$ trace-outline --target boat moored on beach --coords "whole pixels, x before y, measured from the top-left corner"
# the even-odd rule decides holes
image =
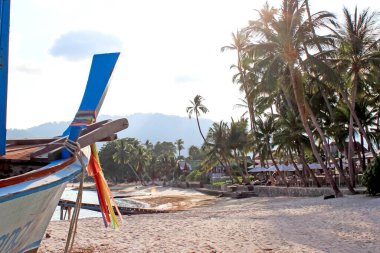
[[[94,55],[85,92],[78,111],[72,123],[61,136],[48,139],[32,139],[6,140],[6,112],[8,73],[8,52],[9,28],[10,0],[1,0],[1,30],[0,47],[2,54],[0,68],[0,215],[0,253],[27,252],[37,252],[39,246],[56,207],[68,182],[74,179],[92,166],[98,167],[98,163],[95,142],[117,139],[116,133],[128,127],[128,119],[107,120],[96,123],[96,119],[107,91],[110,78],[120,53],[111,53]],[[96,181],[102,180],[102,171],[97,169],[92,172]]]

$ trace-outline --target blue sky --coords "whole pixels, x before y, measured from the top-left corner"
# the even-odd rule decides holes
[[[72,119],[79,105],[86,83],[92,56],[95,53],[121,51],[121,56],[116,66],[110,88],[100,113],[114,115],[128,115],[139,112],[144,113],[156,112],[173,115],[187,116],[185,109],[189,104],[189,100],[198,94],[205,98],[204,103],[210,111],[205,117],[215,121],[224,120],[228,121],[241,115],[242,111],[233,108],[238,103],[240,95],[237,86],[231,82],[233,72],[229,69],[236,59],[234,53],[221,53],[220,48],[231,43],[231,33],[246,25],[249,20],[255,18],[254,9],[260,9],[265,0],[180,0],[142,0],[138,1],[122,0],[13,0],[11,13],[10,63],[7,128],[26,128],[50,121],[67,121]],[[352,10],[357,3],[360,9],[370,6],[372,10],[380,10],[378,1],[361,0],[360,2],[351,0],[310,0],[313,12],[324,9],[337,13],[341,12],[343,4]],[[268,2],[275,6],[279,6],[280,0]]]

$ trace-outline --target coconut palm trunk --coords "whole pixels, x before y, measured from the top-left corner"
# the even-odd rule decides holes
[[[313,124],[317,130],[322,141],[323,148],[327,158],[332,161],[334,165],[338,170],[341,175],[346,183],[347,187],[352,194],[356,194],[356,191],[354,190],[352,182],[346,178],[344,171],[333,156],[331,152],[330,147],[327,142],[326,138],[317,120],[315,115],[306,101],[305,102],[305,106],[306,110],[309,114],[309,115],[312,120]]]
[[[283,185],[286,185],[286,187],[289,187],[289,185],[282,171],[279,169],[277,164],[274,158],[271,150],[268,150],[272,161],[274,166],[275,166],[277,173],[280,175],[281,179]],[[267,140],[267,145],[269,149],[270,147],[270,143],[268,138]]]
[[[304,127],[310,142],[313,154],[321,166],[329,183],[334,191],[335,195],[339,197],[343,196],[332,176],[330,172],[327,168],[322,159],[317,149],[313,135],[311,130],[308,124],[307,119],[305,105],[305,100],[303,96],[303,89],[299,86],[301,86],[301,79],[298,72],[294,69],[294,62],[289,61],[288,64],[289,71],[290,73],[292,86],[298,110],[300,115],[301,121]]]
[[[369,144],[369,150],[374,157],[377,157],[377,153],[374,150],[372,146],[373,145],[370,145],[371,142],[368,136],[366,131],[364,130],[363,126],[360,121],[356,113],[355,109],[349,101],[348,99],[348,95],[346,91],[341,91],[342,96],[343,100],[348,107],[350,111],[350,116],[352,115],[353,118],[355,122],[358,127],[361,134],[363,134],[363,136],[368,144]]]
[[[204,136],[200,126],[199,118],[199,114],[200,113],[196,112],[196,117],[198,129],[201,135],[201,136],[206,144],[207,144],[206,138]]]
[[[313,180],[316,184],[318,188],[322,187],[318,179],[315,175],[314,171],[311,169],[310,168],[306,160],[305,155],[303,150],[299,149],[298,151],[299,157],[301,161],[302,165],[303,163],[303,168],[308,171],[308,172],[311,176]]]
[[[355,155],[354,138],[354,123],[353,114],[351,110],[350,112],[349,127],[349,143],[348,156],[349,172],[350,178],[350,182],[353,186],[355,183],[355,171],[353,157]],[[357,79],[356,74],[354,77],[352,90],[351,101],[351,107],[355,108],[355,104],[357,91]]]
[[[234,151],[233,149],[235,161],[237,165],[239,173],[242,177],[243,184],[244,182],[245,184],[249,183],[249,179],[248,181],[244,172],[240,167],[239,165],[240,163],[238,158],[238,154],[235,149]]]
[[[363,173],[366,169],[366,159],[364,145],[364,138],[362,134],[360,134],[361,143],[362,159],[359,160],[363,162],[361,162]]]
[[[291,161],[295,169],[297,175],[298,175],[302,182],[305,187],[307,186],[307,182],[304,176],[303,174],[302,176],[302,174],[298,168],[296,163],[295,163],[293,155],[290,149],[289,152],[289,153]]]

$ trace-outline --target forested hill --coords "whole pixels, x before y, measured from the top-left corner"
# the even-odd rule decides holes
[[[178,139],[182,139],[184,142],[185,149],[187,149],[192,145],[200,146],[203,142],[198,129],[196,119],[192,118],[160,114],[134,114],[126,117],[129,122],[129,128],[123,131],[118,134],[119,138],[130,137],[136,138],[143,143],[147,140],[151,141],[154,145],[158,141],[167,141],[174,142]],[[7,132],[7,139],[24,138],[48,138],[60,135],[66,128],[69,124],[69,122],[49,122],[38,126],[27,129],[9,129]],[[203,133],[206,135],[213,122],[210,120],[201,118],[200,123]],[[100,115],[97,120],[112,119],[116,119],[126,116],[116,116]]]

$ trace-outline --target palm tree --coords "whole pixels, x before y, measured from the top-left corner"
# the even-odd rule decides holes
[[[192,102],[190,99],[191,105],[185,109],[189,116],[190,119],[193,113],[195,113],[195,114],[199,131],[205,143],[207,143],[205,138],[201,130],[200,124],[199,121],[199,117],[201,112],[205,114],[206,112],[207,114],[208,110],[202,103],[204,99],[202,96],[198,95],[196,95],[193,100]]]
[[[373,107],[373,101],[365,97],[360,97],[357,101],[355,105],[355,109],[360,122],[365,128],[365,130],[367,134],[371,141],[370,143],[367,143],[368,150],[370,150],[373,143],[377,144],[377,140],[375,135],[373,131],[370,131],[370,129],[374,129],[376,125],[377,115],[376,116],[377,109]],[[364,147],[364,138],[363,134],[359,131],[360,137],[362,157],[362,159],[360,159],[362,166],[363,172],[366,168],[366,163]]]
[[[365,78],[370,74],[372,66],[380,64],[380,54],[378,50],[378,28],[375,20],[378,13],[370,13],[368,9],[364,9],[359,15],[356,6],[353,16],[345,7],[343,11],[345,22],[343,25],[338,24],[332,29],[337,45],[334,57],[331,61],[334,65],[332,66],[340,73],[344,73],[344,79],[349,87],[342,87],[343,98],[349,107],[350,111],[349,130],[349,145],[348,156],[351,180],[351,184],[354,184],[354,171],[352,159],[354,152],[353,146],[354,128],[354,122],[355,120],[366,139],[369,144],[370,141],[357,117],[355,110],[355,104],[358,96],[360,85],[366,82]],[[370,149],[373,155],[377,156],[372,147]],[[349,93],[345,92],[347,88]]]
[[[289,73],[292,91],[297,108],[300,115],[300,118],[309,139],[313,153],[323,169],[324,172],[336,195],[341,196],[342,194],[324,163],[316,145],[314,137],[308,121],[309,112],[307,112],[305,94],[302,78],[302,73],[300,67],[302,63],[302,57],[304,53],[306,37],[308,39],[308,45],[312,46],[316,44],[312,42],[316,40],[321,44],[329,42],[326,37],[320,36],[312,39],[310,26],[317,26],[317,23],[311,25],[303,20],[305,10],[303,2],[300,6],[298,0],[283,0],[280,10],[268,20],[261,20],[251,21],[249,26],[246,30],[255,36],[261,36],[265,39],[253,45],[256,54],[261,58],[259,66],[265,66],[265,72],[263,75],[264,83],[269,81],[264,79],[272,80],[277,77],[278,78],[286,72]],[[318,22],[321,23],[325,18],[330,17],[327,13],[321,13]],[[313,121],[313,124],[317,123]]]
[[[129,163],[131,159],[131,157],[129,153],[129,145],[130,145],[127,140],[128,139],[118,139],[120,140],[116,140],[116,145],[115,147],[116,151],[113,155],[113,160],[118,164],[128,165],[133,171],[137,179],[139,179],[139,177],[135,170],[134,169]],[[124,180],[124,173],[122,173],[122,180]]]
[[[316,185],[320,188],[320,183],[316,177],[314,173],[308,166],[306,161],[303,156],[299,151],[305,149],[308,145],[308,140],[304,133],[304,129],[300,120],[292,110],[288,110],[280,116],[277,126],[277,130],[274,134],[273,139],[274,144],[278,146],[276,150],[285,150],[289,153],[292,163],[294,163],[293,152],[296,152],[300,159],[300,161],[304,166],[304,171],[307,171],[311,176]],[[293,164],[299,177],[300,177],[304,184],[307,185],[306,180],[299,170],[295,164]]]
[[[201,160],[202,158],[202,151],[197,146],[193,145],[192,144],[189,148],[189,160]]]
[[[146,173],[145,168],[151,158],[150,153],[143,145],[138,145],[138,146],[134,148],[135,161],[136,165],[136,172],[140,175],[140,179],[142,179],[142,184],[145,184],[144,175],[148,176],[148,177],[150,176]],[[150,179],[152,182],[151,178]]]
[[[277,121],[278,115],[265,115],[265,120],[259,117],[256,121],[257,125],[257,128],[255,132],[255,136],[257,147],[259,151],[261,156],[269,156],[273,163],[275,167],[277,172],[281,178],[282,184],[288,186],[288,183],[283,173],[279,168],[275,159],[272,152],[273,146],[272,142],[274,133],[278,129],[277,125]]]
[[[257,80],[256,76],[252,75],[252,71],[250,71],[249,66],[251,59],[248,54],[249,40],[248,34],[242,31],[237,31],[236,33],[232,33],[233,42],[229,46],[225,46],[221,48],[222,53],[226,50],[236,50],[237,54],[237,65],[232,65],[231,68],[236,68],[239,72],[233,77],[233,81],[241,85],[239,90],[244,93],[245,101],[247,101],[247,105],[250,121],[250,126],[251,130],[254,129],[254,120],[255,116],[253,104],[254,105],[252,100],[254,96],[252,93],[254,93],[253,88],[254,84]]]
[[[141,175],[142,173],[142,167],[145,162],[146,156],[143,156],[141,149],[144,148],[140,145],[139,141],[133,138],[127,138],[121,139],[116,141],[116,151],[113,155],[113,158],[116,163],[128,165],[134,173],[137,179],[139,179],[142,185],[146,185]]]
[[[184,149],[184,145],[183,147],[184,141],[181,139],[179,139],[174,143],[177,147],[178,153],[178,157],[182,156],[181,155],[181,150]]]
[[[232,119],[228,133],[227,140],[228,149],[232,150],[235,160],[237,166],[242,177],[244,183],[250,184],[249,180],[245,176],[248,175],[247,168],[247,151],[253,146],[248,130],[248,120],[243,118],[239,119],[241,120],[235,121]],[[243,163],[243,169],[239,166]]]
[[[213,164],[217,165],[220,164],[226,171],[230,177],[233,182],[233,176],[231,170],[231,165],[230,160],[232,156],[228,147],[228,131],[229,133],[228,125],[222,121],[218,123],[214,123],[211,127],[208,132],[206,141],[202,149],[206,151],[206,164]]]

